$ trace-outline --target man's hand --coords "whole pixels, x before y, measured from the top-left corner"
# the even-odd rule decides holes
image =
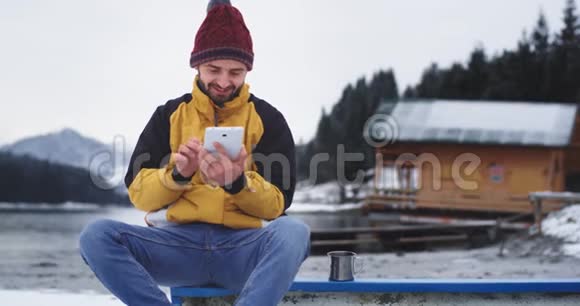
[[[222,186],[230,185],[234,181],[241,176],[244,171],[245,162],[248,154],[243,146],[238,155],[235,159],[230,159],[230,158],[222,145],[218,142],[214,142],[214,147],[216,148],[217,152],[213,154],[202,148],[199,157],[199,164],[202,175],[206,182],[212,184]]]
[[[178,152],[173,154],[173,158],[175,162],[177,170],[181,176],[186,177],[191,177],[198,170],[199,166],[199,155],[201,150],[203,150],[201,143],[197,138],[193,137],[187,143],[179,145]]]

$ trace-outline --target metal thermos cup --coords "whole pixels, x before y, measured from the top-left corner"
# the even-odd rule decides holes
[[[357,254],[353,252],[347,251],[333,251],[326,254],[330,257],[331,264],[330,265],[330,272],[329,281],[354,281],[354,263]]]

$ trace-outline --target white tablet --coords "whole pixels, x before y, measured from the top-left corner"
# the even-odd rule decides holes
[[[231,159],[238,157],[238,156],[243,144],[244,128],[240,126],[238,127],[209,127],[205,129],[205,134],[203,143],[204,149],[210,152],[217,152],[213,144],[214,142],[218,142],[223,146]]]

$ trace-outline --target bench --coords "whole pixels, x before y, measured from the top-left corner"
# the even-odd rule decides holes
[[[350,305],[433,305],[510,305],[514,303],[528,306],[537,305],[580,305],[580,278],[576,279],[540,279],[534,280],[512,279],[363,279],[347,282],[335,282],[319,279],[296,279],[287,294],[279,305],[331,305],[335,306]],[[222,288],[208,287],[171,287],[171,293],[172,305],[194,306],[203,305],[231,305],[235,299],[234,292]]]

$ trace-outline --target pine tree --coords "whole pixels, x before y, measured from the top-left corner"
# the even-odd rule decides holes
[[[579,89],[578,80],[580,77],[580,44],[578,22],[575,0],[568,0],[564,9],[563,26],[554,44],[554,51],[552,52],[549,65],[550,65],[551,96],[555,97],[557,101],[570,102],[577,101],[577,94]]]
[[[329,115],[327,115],[325,110],[323,107],[322,111],[313,145],[313,154],[306,162],[309,167],[310,160],[314,154],[329,154],[331,158],[327,161],[320,163],[316,169],[312,169],[313,171],[317,171],[317,173],[309,173],[310,177],[317,180],[311,183],[322,183],[334,179],[336,176],[336,164],[333,158],[333,152],[337,149],[333,149],[333,145],[336,141],[334,133],[331,126],[331,119]]]
[[[545,54],[548,52],[550,43],[549,40],[549,28],[545,16],[545,14],[541,11],[535,28],[532,33],[532,43],[534,50],[537,54]]]
[[[459,99],[464,97],[468,98],[467,85],[467,74],[465,69],[462,64],[458,63],[454,63],[448,70],[442,72],[442,78],[440,90],[438,94],[435,98],[450,99]]]
[[[412,99],[417,98],[417,94],[415,88],[412,86],[408,85],[405,89],[403,94],[403,98],[406,99]]]
[[[430,67],[424,71],[420,82],[416,89],[417,97],[422,98],[435,98],[439,97],[440,93],[441,85],[441,73],[436,63],[432,63]]]
[[[564,16],[563,20],[564,22],[564,26],[562,29],[558,38],[562,45],[574,45],[578,43],[580,37],[579,36],[580,32],[578,20],[578,16],[576,14],[576,4],[574,0],[567,0],[566,5],[564,11]]]
[[[321,113],[321,117],[320,117],[315,138],[315,146],[317,152],[327,152],[329,149],[328,145],[331,141],[333,134],[332,128],[330,122],[330,118],[327,114],[325,109],[323,106]]]
[[[484,50],[483,46],[478,46],[471,54],[468,62],[467,69],[467,74],[466,95],[462,98],[480,99],[482,95],[484,90],[488,85],[489,79],[489,75],[487,57]]]
[[[314,139],[297,150],[297,165],[299,178],[314,177],[314,173],[308,173],[310,161],[315,153],[326,153],[330,155],[330,161],[321,163],[318,167],[316,175],[316,184],[336,179],[338,168],[342,166],[347,179],[352,180],[356,175],[357,171],[366,169],[374,165],[374,149],[367,144],[363,136],[363,130],[367,120],[374,114],[378,106],[384,101],[396,101],[399,97],[396,79],[392,70],[380,71],[373,75],[369,83],[363,78],[358,79],[354,85],[349,84],[345,87],[339,100],[328,113],[323,107]],[[337,150],[339,145],[343,145],[345,153],[362,153],[365,158],[361,161],[349,161],[342,165],[337,164]]]

